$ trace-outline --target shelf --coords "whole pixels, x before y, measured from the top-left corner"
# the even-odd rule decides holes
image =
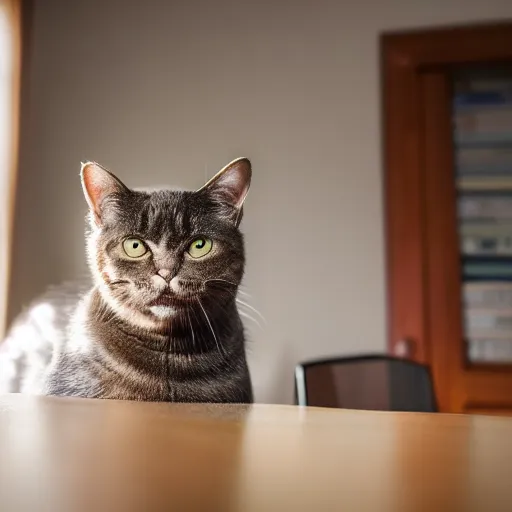
[[[487,139],[483,140],[476,137],[471,137],[459,138],[454,140],[455,149],[480,149],[503,148],[508,148],[512,146],[512,135],[507,135],[507,137],[502,139],[497,140],[490,137]]]
[[[464,276],[463,274],[462,279],[463,283],[470,283],[483,282],[496,283],[503,282],[512,283],[512,276]]]
[[[512,266],[512,254],[508,255],[498,255],[494,256],[486,255],[473,255],[461,254],[461,260],[464,262],[488,263],[492,264],[493,263],[499,263],[510,262]]]
[[[472,196],[497,197],[512,198],[512,190],[507,190],[499,189],[501,190],[489,189],[464,189],[457,189],[458,196]]]

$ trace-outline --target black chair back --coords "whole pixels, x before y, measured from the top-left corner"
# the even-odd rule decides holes
[[[395,411],[436,412],[437,408],[431,377],[428,368],[415,362],[388,356],[369,355],[365,356],[318,360],[297,365],[295,372],[295,382],[296,404],[301,405],[370,410]]]

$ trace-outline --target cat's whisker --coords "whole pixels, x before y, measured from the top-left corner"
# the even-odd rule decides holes
[[[208,316],[202,304],[199,299],[197,299],[200,307],[204,314],[211,331],[216,343],[219,354],[224,355],[222,351],[212,325]]]
[[[238,314],[239,313],[241,317],[247,318],[247,319],[252,321],[262,330],[264,330],[262,326],[258,321],[258,320],[253,317],[247,313],[241,310],[238,310]]]
[[[252,311],[258,315],[267,326],[268,324],[264,316],[255,308],[249,304],[245,302],[240,299],[236,298],[236,302],[241,305],[244,306]]]
[[[196,339],[198,343],[198,346],[200,353],[204,353],[204,341],[201,329],[196,333]],[[191,307],[189,310],[193,314],[196,325],[204,323],[202,317],[199,317],[195,308]]]
[[[194,351],[195,353],[196,348],[195,335],[192,322],[190,317],[190,313],[188,309],[187,311],[187,313],[188,321],[190,326],[192,337],[192,343]]]
[[[206,284],[209,282],[223,282],[228,284],[234,287],[235,287],[239,286],[237,284],[227,280],[219,278],[211,278],[213,279],[208,279],[204,281],[204,284]]]
[[[250,310],[255,312],[263,321],[266,325],[268,323],[261,313],[252,306],[242,300],[237,298],[237,292],[250,298],[251,297],[248,293],[243,291],[239,289],[235,291],[227,288],[225,290],[232,294],[238,304],[245,307]],[[259,328],[263,330],[263,328],[259,321],[258,321],[246,312],[241,310],[240,308],[237,308],[239,313],[257,324]],[[211,282],[225,282],[231,285],[236,286],[236,284],[221,278],[214,278],[214,279],[205,280],[204,284]]]
[[[249,298],[252,298],[252,296],[241,288],[245,285],[239,284],[238,286],[237,284],[227,280],[218,278],[212,278],[214,279],[209,279],[204,282],[204,286],[205,285],[209,282],[223,282],[233,286],[233,287],[237,288],[237,292],[232,294],[236,296],[236,293],[238,293],[245,296]],[[230,291],[232,290],[227,290]]]

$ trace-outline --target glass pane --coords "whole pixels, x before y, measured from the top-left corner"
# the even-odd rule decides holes
[[[462,277],[463,318],[468,360],[473,363],[512,363],[512,67],[497,67],[493,69],[458,72],[454,81],[453,112],[459,234],[460,242]]]

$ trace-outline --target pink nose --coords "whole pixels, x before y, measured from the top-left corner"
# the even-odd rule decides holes
[[[164,279],[167,281],[168,281],[170,276],[171,276],[171,271],[168,269],[163,268],[165,269],[160,269],[157,273]]]

